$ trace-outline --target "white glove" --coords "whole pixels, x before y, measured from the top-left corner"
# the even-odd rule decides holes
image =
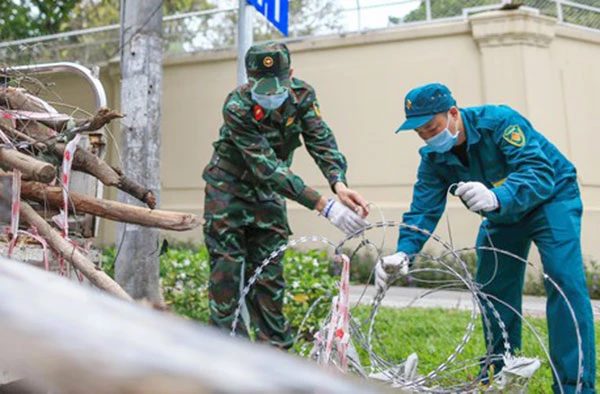
[[[455,195],[459,196],[467,205],[470,211],[476,212],[481,211],[487,212],[495,210],[500,206],[496,195],[484,185],[479,182],[460,182],[455,191]]]
[[[334,225],[347,234],[352,234],[369,225],[369,223],[342,203],[333,199],[329,199],[326,204],[321,213]]]
[[[375,268],[375,284],[378,292],[384,291],[387,287],[390,276],[393,277],[399,274],[406,275],[408,272],[410,261],[407,255],[403,252],[399,252],[382,258],[377,264]]]

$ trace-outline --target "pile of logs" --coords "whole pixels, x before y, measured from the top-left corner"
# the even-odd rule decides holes
[[[65,226],[57,218],[61,210],[68,209],[69,217],[86,214],[111,220],[176,231],[185,231],[197,227],[202,220],[196,215],[156,210],[156,199],[153,192],[108,164],[91,150],[85,149],[81,145],[67,144],[83,134],[102,135],[97,132],[114,119],[122,117],[118,112],[102,108],[93,116],[78,119],[59,112],[45,101],[21,88],[0,87],[0,206],[8,207],[11,224],[11,229],[4,237],[11,245],[7,250],[11,251],[17,236],[24,232],[20,230],[17,222],[21,221],[20,227],[31,226],[33,234],[71,264],[95,285],[122,298],[130,299],[128,295],[113,281],[84,255],[70,238]],[[70,176],[68,166],[64,166],[66,160],[73,170],[91,175],[105,186],[117,188],[144,203],[147,207],[134,206],[104,199],[68,190]],[[68,205],[64,200],[67,195]]]

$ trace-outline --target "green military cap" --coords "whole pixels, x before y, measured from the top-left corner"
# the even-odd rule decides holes
[[[281,93],[290,88],[290,54],[287,47],[284,43],[268,42],[251,46],[247,52],[245,58],[245,62],[248,79],[254,93],[258,94],[271,95]]]

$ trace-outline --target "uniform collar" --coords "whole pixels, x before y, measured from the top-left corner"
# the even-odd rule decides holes
[[[288,101],[295,105],[299,102],[298,96],[297,95],[296,90],[299,86],[298,85],[298,80],[292,77],[290,87],[290,98]]]
[[[290,117],[294,116],[296,112],[297,105],[299,102],[298,96],[295,88],[299,88],[298,87],[296,79],[292,78],[291,82],[290,87],[289,97],[284,104],[284,108],[280,112],[282,118],[286,121]],[[275,117],[278,118],[278,116]]]

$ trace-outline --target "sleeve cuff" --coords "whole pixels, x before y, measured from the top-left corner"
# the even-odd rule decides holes
[[[496,195],[499,205],[499,209],[498,214],[504,214],[510,207],[511,203],[513,199],[511,192],[503,186],[492,189],[492,192]]]
[[[314,189],[308,186],[306,186],[302,192],[297,197],[296,201],[310,210],[314,210],[317,203],[321,199],[321,194]]]
[[[330,187],[333,193],[335,194],[336,192],[334,188],[336,183],[341,182],[347,187],[348,187],[348,185],[346,177],[342,175],[339,175],[334,178],[330,179]]]

